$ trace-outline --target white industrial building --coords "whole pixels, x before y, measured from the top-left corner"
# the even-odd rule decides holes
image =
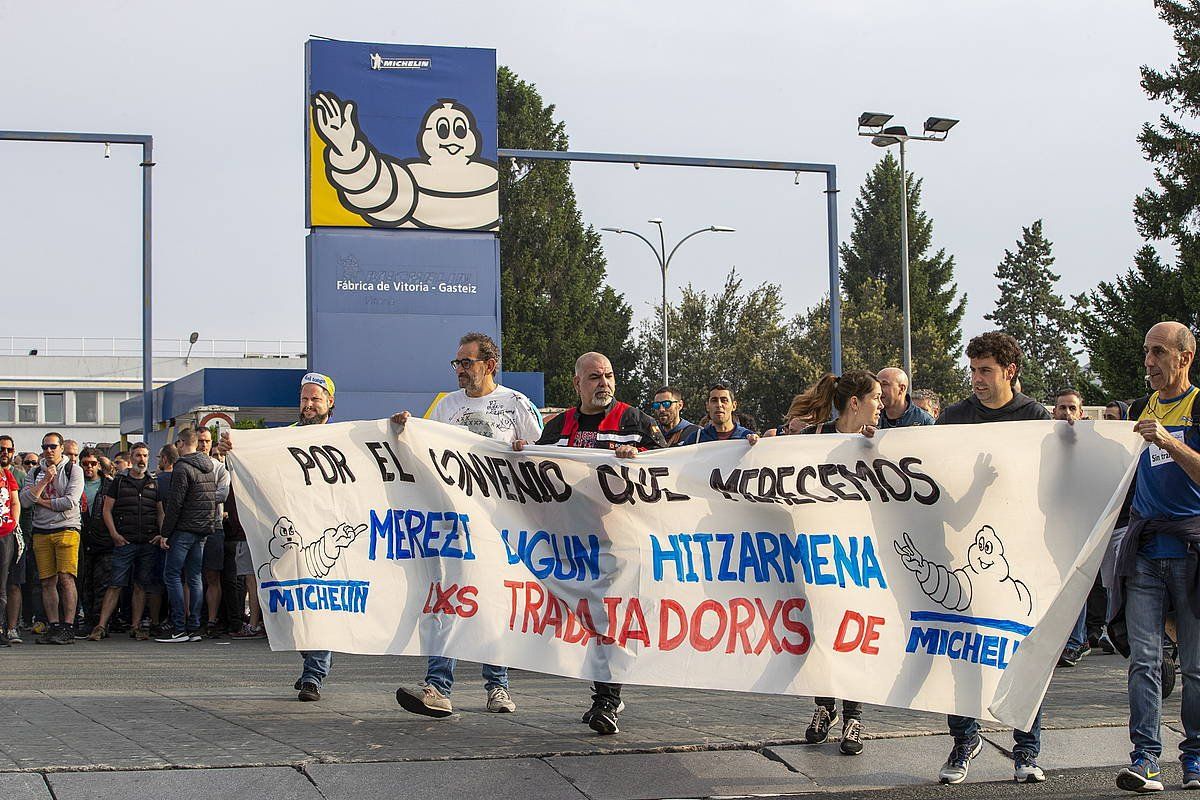
[[[0,337],[0,433],[13,436],[17,451],[38,450],[43,433],[54,430],[85,445],[119,441],[120,402],[142,390],[141,339],[90,338]],[[156,387],[204,368],[304,369],[306,364],[303,341],[199,340],[192,347],[188,340],[158,339],[154,340],[153,379]]]

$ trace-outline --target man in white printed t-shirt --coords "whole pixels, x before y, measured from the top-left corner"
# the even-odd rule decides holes
[[[487,334],[472,332],[462,337],[456,356],[450,363],[456,374],[460,390],[443,396],[429,415],[436,421],[463,427],[477,434],[509,444],[518,439],[537,441],[543,428],[540,413],[530,400],[520,392],[497,384],[495,378],[500,360],[499,346]],[[427,675],[418,692],[401,687],[396,692],[397,701],[405,710],[430,717],[445,717],[454,712],[449,697],[454,678],[455,659],[432,655],[428,660]],[[503,713],[516,711],[516,707],[508,692],[508,667],[484,665],[482,670],[487,696],[487,711]],[[393,416],[391,421],[402,430],[410,414],[406,411]]]

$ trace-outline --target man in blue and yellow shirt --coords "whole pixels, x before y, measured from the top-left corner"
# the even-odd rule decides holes
[[[1130,659],[1128,677],[1130,712],[1131,764],[1117,773],[1117,787],[1135,792],[1162,791],[1158,760],[1162,753],[1160,730],[1162,643],[1164,607],[1169,595],[1176,611],[1179,651],[1183,682],[1182,721],[1186,737],[1180,745],[1184,789],[1200,789],[1200,615],[1200,594],[1194,582],[1200,546],[1200,430],[1195,419],[1197,391],[1187,376],[1196,353],[1196,339],[1187,327],[1177,322],[1163,322],[1153,326],[1143,340],[1146,377],[1153,391],[1136,417],[1135,429],[1150,445],[1139,455],[1129,528],[1117,554],[1118,593],[1122,593]]]

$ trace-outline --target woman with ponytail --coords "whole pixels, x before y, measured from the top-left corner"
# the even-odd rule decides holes
[[[874,435],[882,405],[881,387],[875,376],[863,369],[845,373],[839,377],[829,373],[793,402],[793,408],[799,408],[811,418],[823,420],[802,430],[800,434],[862,434],[869,437]],[[856,755],[862,752],[862,707],[860,701],[842,700],[843,724],[839,751],[848,755]],[[838,717],[836,699],[831,697],[816,697],[817,707],[804,736],[809,743],[824,742]],[[829,419],[835,409],[838,415],[836,419]]]

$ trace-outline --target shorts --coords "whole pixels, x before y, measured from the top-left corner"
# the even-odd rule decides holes
[[[250,575],[254,575],[255,571],[249,546],[247,542],[243,541],[237,541],[235,551],[235,561],[236,575],[241,576]]]
[[[204,540],[203,564],[202,569],[206,571],[212,571],[221,572],[224,568],[224,533],[211,533]]]
[[[34,533],[32,537],[39,578],[43,580],[53,577],[60,572],[78,576],[80,534],[78,530],[68,529],[52,533]]]
[[[23,537],[25,546],[20,558],[13,561],[10,568],[10,572],[8,582],[10,586],[15,585],[20,586],[25,584],[26,580],[26,572],[28,568],[28,564],[32,559],[30,553],[32,546],[28,534],[15,532],[9,535],[19,535]]]
[[[146,543],[131,543],[113,549],[112,556],[111,578],[107,586],[124,588],[130,586],[130,578],[148,594],[159,594],[162,590],[162,577],[161,549],[158,545]]]

